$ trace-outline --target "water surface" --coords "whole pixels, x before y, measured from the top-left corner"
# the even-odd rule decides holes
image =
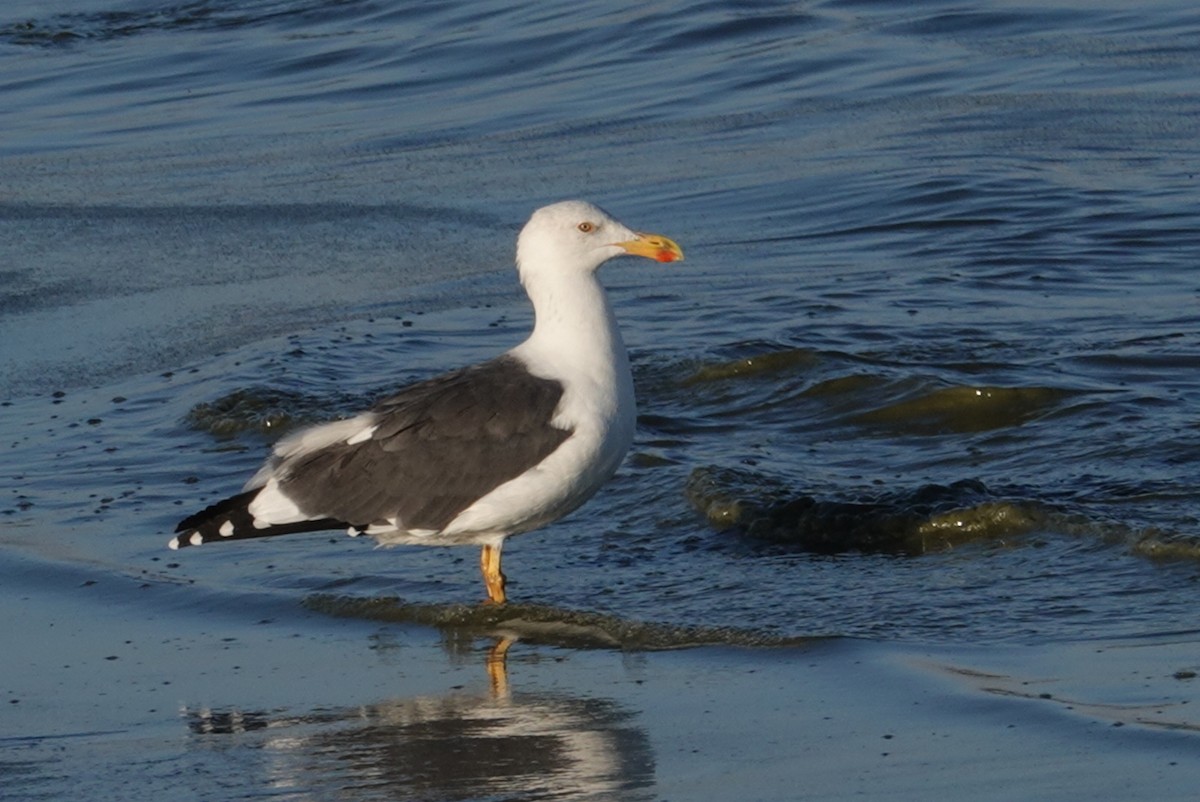
[[[1,572],[45,635],[26,661],[12,664],[13,736],[52,736],[51,718],[88,732],[204,729],[193,708],[291,726],[316,727],[313,765],[322,767],[351,707],[412,733],[387,703],[442,693],[428,672],[485,677],[475,659],[448,669],[416,609],[447,611],[480,595],[473,551],[384,551],[332,534],[171,554],[164,546],[178,518],[238,488],[284,430],[354,412],[399,384],[486,357],[521,340],[531,321],[510,266],[515,231],[534,207],[564,197],[588,197],[632,226],[672,235],[689,254],[682,266],[613,262],[604,271],[633,359],[641,414],[634,452],[615,480],[569,520],[510,542],[505,562],[515,600],[590,621],[643,623],[666,646],[700,632],[793,646],[815,637],[862,639],[867,661],[905,689],[893,650],[941,650],[936,660],[1014,677],[1086,675],[1088,643],[1135,650],[1165,700],[1190,702],[1197,624],[1200,316],[1195,268],[1200,150],[1200,11],[1176,0],[1130,9],[1119,3],[651,3],[628,9],[497,1],[464,5],[272,0],[162,4],[156,0],[16,0],[0,12],[0,387],[5,482],[0,500]],[[298,611],[315,599],[393,606],[420,670],[375,695],[326,693],[312,685],[170,677],[178,704],[97,709],[63,666],[79,663],[51,631],[95,604],[78,589],[129,583],[108,599],[140,633],[192,632],[188,646],[144,648],[143,689],[229,628],[251,644],[257,620],[278,620],[306,636],[280,657],[377,679],[381,664],[341,660],[390,625]],[[579,685],[587,674],[527,670],[525,691],[572,721],[580,698],[604,698],[601,729],[630,769],[597,793],[666,799],[694,766],[674,759],[692,748],[666,735],[687,712],[664,710],[630,688],[613,697]],[[1137,757],[1175,754],[1159,741],[1111,746],[1111,719],[1082,729],[1034,726],[1046,751],[1088,755],[1101,737],[1116,772],[1169,799],[1185,769],[1151,769]],[[1134,669],[1111,668],[1071,687],[1089,714],[1128,701]],[[824,789],[920,799],[919,787],[842,764],[866,784]],[[694,687],[750,671],[738,656],[701,650]],[[59,790],[39,752],[28,772],[30,795]],[[761,796],[786,799],[792,775],[772,763]],[[122,616],[99,618],[92,637],[120,646]],[[86,773],[104,749],[136,751],[95,737],[75,770]],[[657,656],[647,679],[671,688],[677,665]],[[833,646],[812,659],[844,667],[865,657]],[[1058,775],[1048,766],[1022,780],[1039,797]],[[960,741],[1026,759],[983,732]],[[565,639],[543,653],[597,664]],[[281,637],[245,649],[265,667]],[[1194,731],[1190,717],[1168,718],[1173,733]],[[764,705],[768,685],[739,684]],[[650,734],[627,735],[630,710]],[[129,659],[99,664],[118,679]]]

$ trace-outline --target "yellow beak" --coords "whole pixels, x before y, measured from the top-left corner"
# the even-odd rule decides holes
[[[635,239],[615,244],[624,249],[628,254],[649,258],[664,263],[682,261],[684,256],[680,246],[668,237],[656,234],[637,232]]]

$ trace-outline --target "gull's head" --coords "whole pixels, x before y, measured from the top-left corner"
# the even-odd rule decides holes
[[[517,263],[522,276],[546,270],[591,273],[609,259],[627,254],[645,257],[664,263],[683,260],[683,252],[675,242],[665,236],[633,231],[593,204],[582,201],[564,201],[540,208],[534,213],[519,235],[517,249]]]

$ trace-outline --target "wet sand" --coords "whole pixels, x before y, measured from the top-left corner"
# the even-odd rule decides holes
[[[837,639],[774,647],[711,646],[655,651],[553,646],[553,626],[541,631],[538,644],[513,643],[501,668],[488,662],[498,638],[471,628],[429,626],[325,615],[268,592],[212,604],[213,596],[191,584],[99,566],[83,568],[10,550],[4,565],[3,603],[9,647],[0,656],[4,695],[0,755],[6,798],[307,799],[659,799],[664,800],[1193,798],[1200,774],[1196,753],[1196,635],[1034,647],[926,647]]]

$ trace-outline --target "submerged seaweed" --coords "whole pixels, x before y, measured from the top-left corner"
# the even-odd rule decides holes
[[[1049,412],[1074,393],[1060,388],[1042,387],[953,386],[923,389],[914,397],[899,400],[854,416],[850,421],[860,425],[900,428],[907,432],[937,433],[941,432],[970,433],[1021,425]]]
[[[249,431],[274,436],[278,436],[292,429],[318,422],[328,417],[329,398],[309,396],[295,391],[261,386],[254,386],[235,390],[213,401],[198,403],[189,410],[185,420],[192,428],[219,436],[230,436]]]
[[[820,553],[837,553],[851,551],[920,554],[945,549],[974,540],[998,540],[1022,536],[1044,525],[1053,510],[1035,501],[995,499],[981,482],[966,479],[949,485],[926,485],[910,491],[891,491],[855,501],[827,500],[790,493],[784,486],[747,471],[709,467],[694,470],[686,487],[689,499],[714,527],[722,530],[733,529],[749,537]]]
[[[629,651],[662,651],[708,645],[725,645],[766,648],[801,646],[822,639],[809,637],[786,637],[762,630],[728,627],[682,626],[631,620],[597,612],[573,610],[538,604],[483,605],[410,603],[394,597],[375,598],[323,595],[315,595],[304,600],[307,608],[330,615],[433,626],[447,634],[503,637],[560,647],[613,649]]]
[[[1132,554],[1161,561],[1200,561],[1200,537],[1152,528],[1139,529],[1123,523],[1104,520],[1045,501],[997,494],[973,478],[945,485],[931,484],[908,490],[890,490],[852,500],[831,500],[800,494],[775,479],[751,471],[711,466],[694,470],[688,480],[687,494],[691,503],[717,531],[733,531],[748,538],[823,554],[856,552],[916,555],[943,551],[972,542],[1012,543],[1039,531],[1090,538],[1099,543],[1122,546]]]
[[[793,348],[784,350],[768,351],[732,360],[702,365],[682,381],[684,386],[688,386],[738,378],[746,378],[789,371],[799,368],[809,368],[818,363],[819,359],[814,350],[803,348]]]

